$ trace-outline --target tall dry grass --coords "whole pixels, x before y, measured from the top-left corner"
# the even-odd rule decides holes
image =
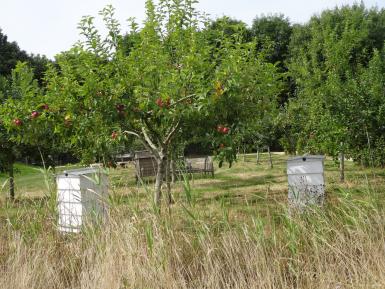
[[[209,222],[201,220],[191,207],[189,213],[170,216],[166,214],[160,217],[148,212],[139,216],[120,207],[113,208],[108,224],[101,228],[85,230],[84,234],[64,236],[56,233],[51,211],[46,208],[35,210],[32,215],[20,214],[17,220],[3,222],[0,234],[0,288],[9,289],[54,288],[111,289],[136,288],[385,288],[385,214],[380,205],[370,193],[361,193],[366,196],[356,200],[348,196],[341,195],[323,209],[313,209],[304,214],[288,216],[283,206],[269,217],[259,218],[250,216],[250,222],[233,224],[224,220]]]

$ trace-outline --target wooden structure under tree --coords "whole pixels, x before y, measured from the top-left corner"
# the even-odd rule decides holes
[[[123,154],[119,154],[115,156],[116,164],[121,167],[127,167],[130,162],[133,161],[134,157],[135,156],[131,153],[125,153]]]
[[[157,163],[155,158],[150,152],[146,151],[138,151],[134,153],[134,161],[136,173],[136,180],[138,181],[143,178],[146,177],[156,176],[157,167]]]
[[[214,167],[212,157],[208,156],[192,156],[185,158],[186,170],[187,173],[199,173],[210,174],[214,177]]]
[[[193,156],[184,158],[183,163],[183,167],[175,170],[175,174],[179,175],[183,173],[196,173],[211,174],[211,176],[214,176],[214,167],[212,157],[208,156]],[[150,152],[146,151],[139,151],[134,153],[134,161],[136,173],[136,180],[138,181],[143,178],[156,176],[157,170],[157,163],[155,158]]]

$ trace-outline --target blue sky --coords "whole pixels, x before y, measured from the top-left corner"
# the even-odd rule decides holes
[[[136,17],[140,23],[144,17],[144,6],[145,0],[0,0],[0,27],[10,40],[18,42],[20,47],[30,53],[46,55],[51,58],[56,54],[71,47],[80,38],[76,27],[82,16],[87,15],[97,16],[98,12],[108,4],[112,4],[116,9],[116,16],[125,31],[126,20],[130,17]],[[324,9],[354,3],[358,1],[340,0],[223,0],[201,0],[197,7],[209,14],[214,18],[226,15],[243,21],[250,25],[255,16],[278,13],[286,15],[293,23],[304,23],[314,14],[318,14]],[[376,6],[380,8],[385,7],[385,0],[364,0],[364,4],[368,7]]]

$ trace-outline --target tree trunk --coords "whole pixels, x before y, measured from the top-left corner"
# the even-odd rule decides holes
[[[172,184],[175,184],[176,180],[176,167],[175,162],[173,158],[171,158],[171,180]]]
[[[243,149],[243,162],[247,161],[246,160],[246,146],[244,146]]]
[[[260,154],[259,147],[257,149],[257,153],[256,162],[258,166],[259,164],[260,158]]]
[[[272,156],[269,145],[267,148],[268,148],[269,160],[270,165],[270,169],[274,168],[273,167]]]
[[[11,200],[13,200],[15,199],[15,195],[14,178],[14,165],[13,161],[10,161],[8,165],[9,184],[9,191]]]
[[[171,192],[171,177],[172,173],[171,164],[171,158],[168,158],[166,162],[166,175],[167,193],[167,200],[169,205],[173,203],[173,200]]]
[[[155,184],[154,198],[154,202],[160,212],[161,203],[162,191],[161,186],[162,188],[163,179],[165,172],[165,160],[164,156],[161,155],[156,161],[157,161],[157,170]]]
[[[345,161],[344,152],[345,151],[341,150],[340,155],[340,182],[343,183],[345,179],[345,170],[344,172],[345,168],[344,161]]]
[[[369,156],[369,162],[372,168],[374,167],[374,163],[371,147],[369,134],[367,128],[365,127],[368,144]]]

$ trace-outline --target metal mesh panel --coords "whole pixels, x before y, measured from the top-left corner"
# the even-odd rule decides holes
[[[105,200],[108,194],[107,177],[99,173],[98,178],[93,180],[92,176],[95,175],[95,171],[85,172],[86,173],[81,172],[77,175],[69,175],[70,173],[58,176],[57,180],[58,186],[57,204],[58,206],[58,229],[63,232],[80,232],[83,225],[90,223],[95,222],[105,217],[107,210]]]

